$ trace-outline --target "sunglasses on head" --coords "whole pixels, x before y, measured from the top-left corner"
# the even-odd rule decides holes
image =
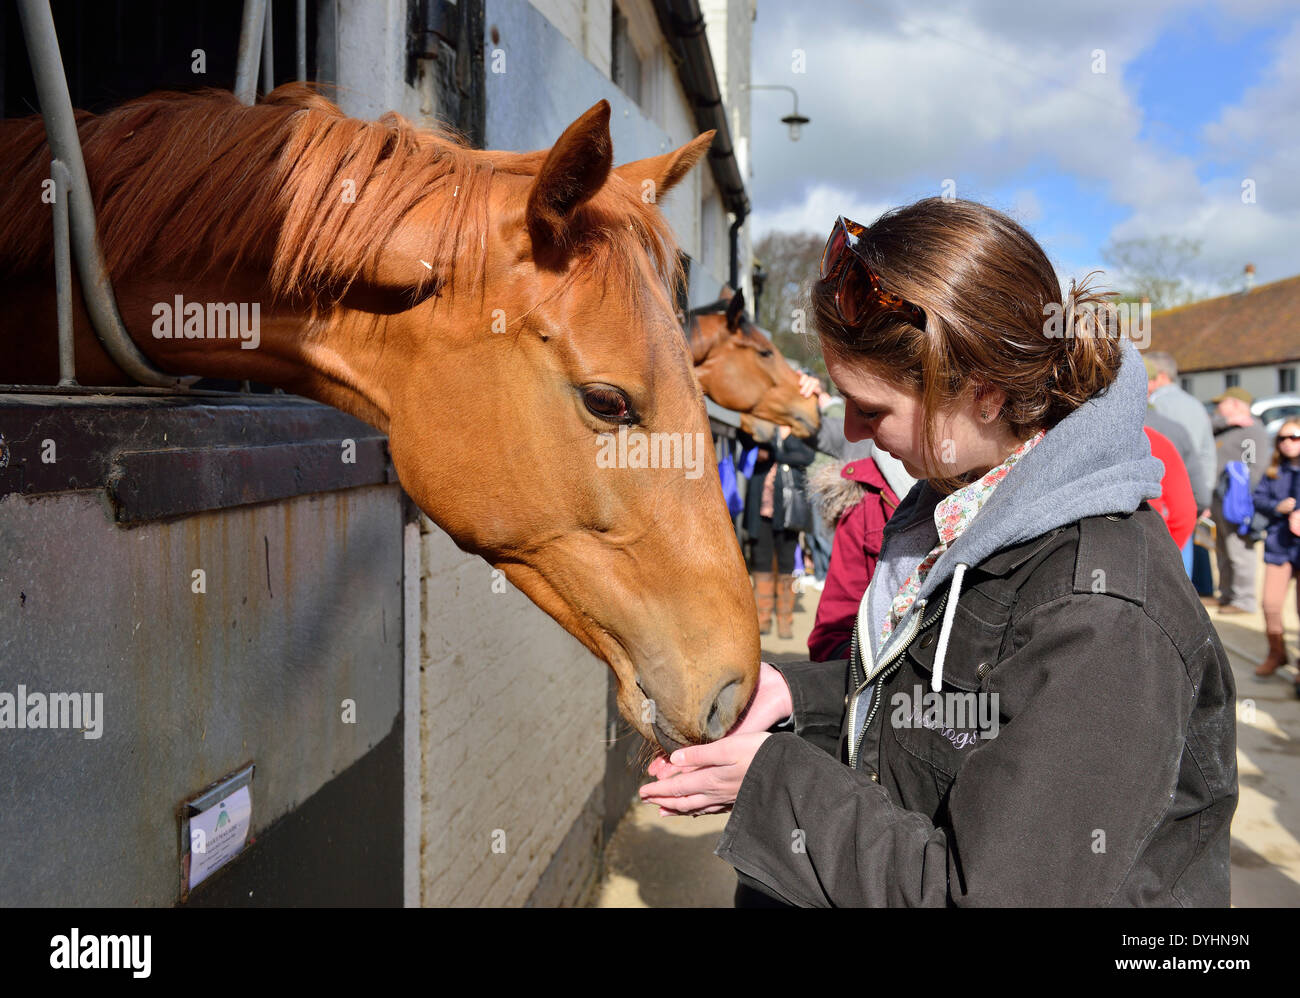
[[[827,283],[836,280],[833,301],[842,324],[852,326],[872,314],[895,314],[924,332],[927,318],[924,310],[903,298],[884,289],[880,279],[865,258],[861,248],[865,227],[839,215],[824,250],[820,267],[820,281]]]

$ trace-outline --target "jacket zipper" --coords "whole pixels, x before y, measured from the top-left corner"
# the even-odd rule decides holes
[[[880,685],[901,664],[900,657],[914,639],[918,631],[932,623],[942,612],[949,594],[946,590],[927,618],[924,611],[928,608],[924,600],[918,608],[917,613],[913,614],[906,635],[886,659],[877,665],[856,688],[850,698],[848,721],[848,737],[852,738],[858,698],[863,690],[873,679],[877,681],[877,687],[873,692],[870,710],[856,742],[849,742],[849,767],[856,769],[858,753],[866,734],[878,708],[880,700]],[[857,660],[858,624],[855,620],[851,649],[852,663],[856,678]]]

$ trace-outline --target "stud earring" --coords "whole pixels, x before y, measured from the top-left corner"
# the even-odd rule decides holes
[[[989,409],[985,408],[981,410],[981,415],[982,419],[986,422],[990,419]]]

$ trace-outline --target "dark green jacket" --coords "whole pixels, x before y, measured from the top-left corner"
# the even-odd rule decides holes
[[[1161,517],[1144,501],[1133,514],[1089,517],[998,552],[966,570],[943,666],[943,691],[980,697],[997,706],[996,737],[972,710],[961,727],[914,710],[929,689],[942,613],[938,603],[919,614],[916,632],[875,678],[874,708],[850,767],[846,734],[848,693],[864,681],[843,661],[778,664],[793,694],[793,732],[776,732],[762,744],[743,782],[717,853],[739,871],[743,883],[800,906],[1228,906],[1230,825],[1238,798],[1233,679],[1226,654],[1187,577]]]

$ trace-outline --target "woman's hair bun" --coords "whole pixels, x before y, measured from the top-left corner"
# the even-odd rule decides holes
[[[1051,393],[1057,397],[1054,408],[1063,407],[1067,413],[1097,394],[1113,381],[1121,360],[1120,316],[1112,301],[1117,293],[1089,283],[1100,271],[1091,271],[1078,283],[1072,278],[1062,306],[1063,328],[1060,340],[1061,348],[1051,375]]]

